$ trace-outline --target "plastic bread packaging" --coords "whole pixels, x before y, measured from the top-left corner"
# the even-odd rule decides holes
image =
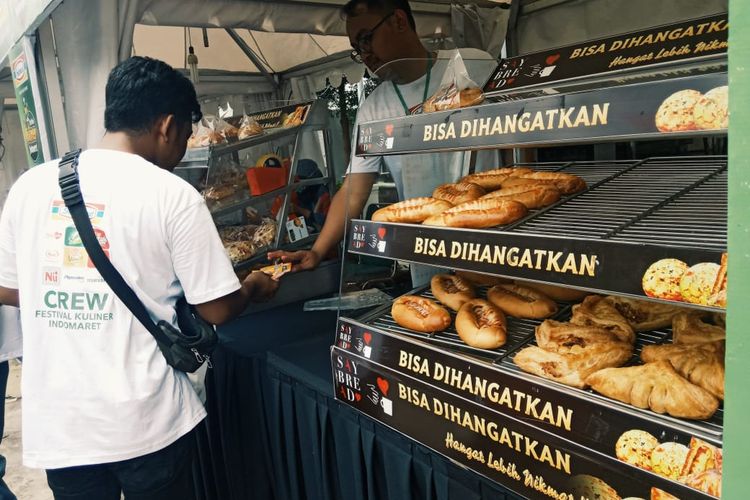
[[[189,139],[187,147],[191,149],[201,148],[226,143],[227,139],[220,133],[215,130],[215,119],[204,117],[202,120],[193,126],[193,133]]]
[[[238,139],[241,140],[263,134],[264,130],[260,124],[256,121],[248,116],[249,115],[244,114],[240,122],[239,126]]]
[[[423,103],[422,109],[424,113],[434,112],[473,106],[483,102],[484,96],[481,89],[470,77],[459,50],[455,49],[448,67],[443,75],[440,86],[436,92]]]
[[[239,129],[221,118],[217,118],[214,124],[214,130],[223,136],[227,142],[234,142],[238,140]]]

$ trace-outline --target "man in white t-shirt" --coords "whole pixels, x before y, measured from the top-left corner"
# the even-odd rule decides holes
[[[58,160],[28,170],[12,187],[0,220],[0,303],[20,305],[24,342],[22,429],[24,465],[47,469],[48,482],[56,499],[119,500],[123,492],[126,499],[194,499],[191,464],[195,452],[192,431],[206,414],[185,373],[170,368],[151,334],[114,295],[90,261],[63,201],[58,184]],[[242,284],[237,280],[202,196],[190,185],[170,172],[184,155],[192,123],[200,119],[200,110],[192,83],[164,62],[135,56],[117,66],[110,74],[106,89],[105,136],[97,147],[81,153],[78,171],[87,211],[103,249],[154,318],[176,322],[175,303],[183,294],[204,319],[218,325],[239,315],[251,301],[267,300],[279,286],[263,273],[252,273]]]
[[[355,135],[359,123],[375,120],[405,116],[436,92],[451,61],[450,54],[444,51],[430,52],[422,44],[417,34],[415,22],[407,0],[351,0],[343,7],[349,39],[353,48],[352,58],[367,65],[383,81],[360,107],[354,127]],[[292,252],[279,251],[270,253],[269,258],[277,258],[294,263],[293,271],[313,269],[342,240],[347,219],[360,216],[383,164],[389,170],[395,182],[400,199],[430,195],[438,184],[455,181],[465,173],[467,155],[463,153],[426,154],[360,158],[353,154],[346,178],[332,201],[325,224],[311,250]],[[481,85],[497,64],[488,53],[474,49],[462,49],[461,53],[470,76]]]

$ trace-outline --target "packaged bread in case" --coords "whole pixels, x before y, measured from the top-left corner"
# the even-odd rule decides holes
[[[437,91],[423,103],[422,111],[426,113],[467,107],[479,104],[484,101],[484,94],[479,87],[469,76],[459,50],[456,49]]]

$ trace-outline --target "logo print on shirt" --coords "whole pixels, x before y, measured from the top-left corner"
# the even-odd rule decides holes
[[[68,226],[65,230],[63,267],[75,267],[82,268],[87,267],[93,269],[95,266],[88,256],[78,232],[74,226]],[[94,232],[106,256],[109,257],[109,243],[105,232],[101,229],[94,227]]]
[[[60,267],[43,267],[43,284],[46,285],[57,286],[60,282]]]
[[[56,220],[71,221],[72,218],[67,208],[62,200],[53,200],[51,208],[51,219]],[[86,203],[86,210],[93,226],[100,223],[105,213],[105,204]]]

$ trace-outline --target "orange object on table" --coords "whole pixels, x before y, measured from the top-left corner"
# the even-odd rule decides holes
[[[284,187],[288,183],[289,169],[288,165],[281,168],[255,167],[247,169],[246,174],[249,188],[252,195],[257,196]]]

